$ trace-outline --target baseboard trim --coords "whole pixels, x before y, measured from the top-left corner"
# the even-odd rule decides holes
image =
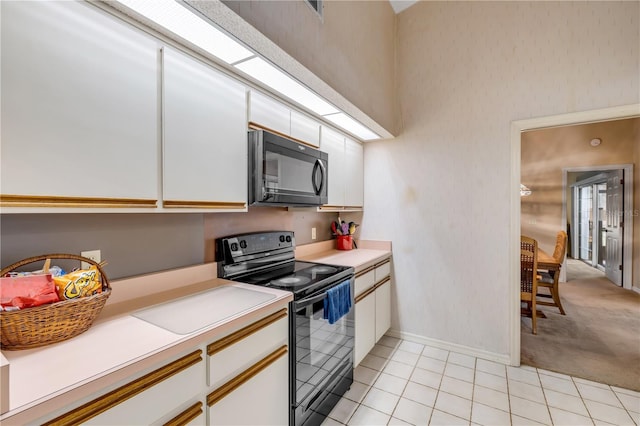
[[[640,294],[640,287],[634,286],[633,285],[632,290]]]
[[[385,334],[397,338],[434,347],[472,356],[486,360],[492,361],[507,365],[511,365],[510,363],[511,357],[507,354],[500,354],[462,345],[422,336],[411,333],[391,329]]]

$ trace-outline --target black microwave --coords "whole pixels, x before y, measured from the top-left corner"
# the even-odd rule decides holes
[[[312,147],[265,130],[250,130],[248,134],[249,172],[248,178],[249,184],[249,205],[268,206],[318,206],[328,203],[328,154]]]

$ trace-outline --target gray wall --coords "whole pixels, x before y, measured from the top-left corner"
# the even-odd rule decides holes
[[[0,216],[0,261],[3,267],[25,258],[48,253],[65,253],[78,254],[82,251],[100,249],[102,260],[109,262],[104,271],[110,279],[125,277],[190,265],[203,263],[204,257],[203,222],[202,214],[5,214]]]
[[[0,214],[0,263],[3,268],[22,259],[48,253],[63,253],[78,254],[82,251],[99,249],[103,260],[109,262],[104,271],[110,279],[114,279],[215,261],[214,244],[215,238],[238,233],[272,230],[290,230],[295,232],[297,245],[311,243],[311,228],[316,227],[317,235],[316,242],[331,239],[330,223],[338,217],[337,213],[317,212],[313,209],[289,211],[285,208],[262,207],[250,209],[245,213],[230,213],[190,214],[180,213],[126,214]],[[362,213],[342,214],[344,220],[361,223]]]

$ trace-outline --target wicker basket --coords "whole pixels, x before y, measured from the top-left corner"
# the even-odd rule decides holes
[[[76,336],[89,329],[95,319],[99,314],[111,293],[111,288],[101,265],[90,259],[81,256],[70,254],[47,254],[25,259],[0,270],[0,276],[4,276],[8,273],[28,264],[49,259],[72,259],[86,262],[96,266],[100,273],[102,284],[102,292],[92,296],[78,298],[16,311],[0,311],[1,349],[6,350],[15,350],[35,348],[62,341]]]

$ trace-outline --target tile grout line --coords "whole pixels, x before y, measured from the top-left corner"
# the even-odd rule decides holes
[[[370,392],[373,387],[374,383],[380,378],[380,376],[383,372],[382,370],[378,370],[378,373],[375,379],[371,385],[369,385],[367,390],[363,396],[360,402],[357,402],[357,405],[354,411],[349,415],[345,425],[348,425],[350,420],[352,419],[358,409],[362,406],[364,401],[366,397]],[[389,356],[390,357],[385,357],[385,363],[382,368],[386,367],[391,358],[399,349],[399,343],[398,346],[391,347],[393,350]],[[387,415],[387,414],[375,408],[365,405],[365,407],[370,408],[382,414]],[[390,421],[393,416],[393,410],[390,416]],[[402,342],[401,338],[398,343]],[[383,345],[382,346],[388,347],[390,346]],[[362,366],[368,368],[370,367]],[[396,377],[398,376],[393,376]],[[394,409],[395,411],[395,406]]]
[[[418,361],[419,361],[423,351],[424,351],[425,345],[423,345],[423,346],[414,365],[413,366],[411,373],[409,376],[398,401],[394,407],[394,408],[390,417],[388,424],[394,416],[393,415],[400,401],[403,397],[404,392],[406,389],[414,372],[417,367]],[[404,422],[406,420],[398,419]]]
[[[572,382],[576,388],[576,389],[581,400],[591,420],[592,424],[596,425],[595,424],[595,421],[583,397],[579,387],[578,387],[576,382],[575,381],[573,376],[570,376]]]
[[[540,377],[540,374],[537,368],[534,370],[536,371],[536,375],[538,379],[543,396],[545,405],[547,409],[547,413],[548,413],[551,424],[551,426],[554,426],[554,422],[553,417],[550,411],[550,408],[542,381]]]
[[[440,380],[436,394],[436,397],[434,401],[434,405],[431,412],[428,420],[427,425],[430,425],[433,417],[434,412],[436,409],[435,404],[436,406],[440,392],[440,390],[445,373],[449,358],[451,355],[451,351],[447,351],[447,355],[446,360],[444,360],[445,363],[443,371],[441,375]]]

